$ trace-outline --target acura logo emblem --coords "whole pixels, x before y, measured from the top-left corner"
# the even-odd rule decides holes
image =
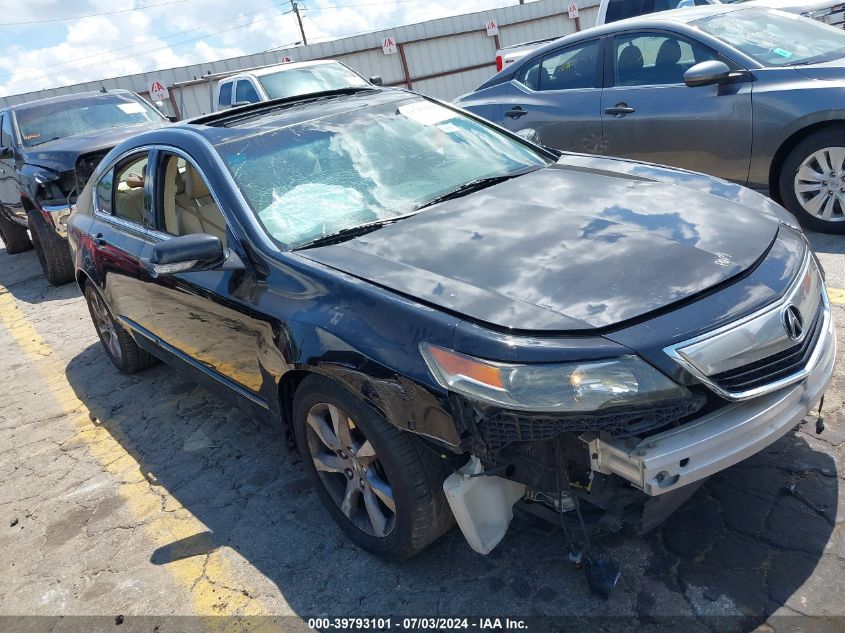
[[[789,305],[783,312],[783,324],[786,332],[789,338],[794,341],[798,341],[804,336],[803,321],[800,312],[794,305]]]

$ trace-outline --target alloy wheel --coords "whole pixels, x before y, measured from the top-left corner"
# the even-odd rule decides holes
[[[395,527],[396,509],[393,491],[372,444],[350,417],[336,406],[325,403],[317,403],[311,408],[306,419],[307,442],[312,461],[325,488],[341,512],[357,527],[366,533],[378,537],[386,537]]]
[[[108,351],[118,363],[122,358],[122,353],[117,332],[116,327],[103,301],[98,292],[89,293],[91,309],[95,327],[100,335],[102,340]]]
[[[838,222],[845,221],[845,147],[829,147],[815,151],[802,162],[794,178],[794,190],[798,201],[805,212],[818,219],[829,222]]]

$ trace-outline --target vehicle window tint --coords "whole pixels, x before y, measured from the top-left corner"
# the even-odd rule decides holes
[[[172,235],[177,236],[199,233],[215,235],[226,245],[226,223],[224,217],[211,193],[206,180],[195,166],[181,157],[172,154],[165,156],[161,164],[162,199],[163,219],[162,217],[164,231]]]
[[[598,60],[599,44],[597,40],[585,45],[556,52],[542,59],[538,66],[526,71],[524,84],[533,89],[542,91],[592,88],[598,85]],[[532,72],[536,73],[536,77],[532,76]]]
[[[675,37],[662,34],[634,34],[615,37],[615,86],[663,85],[683,83],[684,72],[697,63],[715,59],[717,55],[708,48]]]
[[[7,112],[2,115],[2,121],[0,121],[0,146],[5,147],[10,147],[13,145],[12,140],[11,113]]]
[[[144,212],[144,185],[147,171],[148,155],[144,154],[130,159],[117,167],[115,179],[117,184],[115,188],[113,202],[113,214],[117,217],[143,225]]]
[[[111,214],[112,208],[112,200],[113,182],[114,170],[110,169],[100,180],[97,185],[96,191],[97,193],[97,207],[100,211]]]
[[[231,105],[232,86],[232,82],[225,82],[220,85],[218,103],[218,107],[227,107]]]
[[[610,0],[606,12],[605,22],[609,23],[621,20],[638,14],[641,4],[639,0]]]
[[[237,82],[235,102],[242,102],[255,103],[260,101],[259,95],[251,82],[247,80],[241,80]]]

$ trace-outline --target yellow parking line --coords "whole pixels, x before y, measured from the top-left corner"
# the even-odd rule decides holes
[[[831,303],[842,305],[845,305],[845,290],[836,288],[832,288],[828,287],[827,290],[829,299]]]
[[[162,493],[156,492],[145,477],[138,462],[103,425],[94,424],[84,403],[78,398],[66,379],[64,366],[29,321],[13,296],[0,285],[0,322],[12,336],[61,410],[71,418],[77,434],[69,441],[85,442],[91,455],[113,476],[119,492],[134,520],[157,548],[206,531],[206,526],[164,491],[165,500],[178,508],[172,512],[162,512]],[[166,567],[176,582],[189,595],[193,612],[198,615],[263,615],[267,613],[262,604],[245,594],[252,592],[217,550],[206,557],[196,556],[167,563]],[[225,622],[216,620],[208,624],[214,628],[230,626]]]

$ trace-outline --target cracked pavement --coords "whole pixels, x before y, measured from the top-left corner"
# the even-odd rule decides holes
[[[710,479],[676,514],[644,540],[627,530],[601,541],[621,565],[624,581],[607,602],[590,594],[583,572],[572,568],[561,530],[528,516],[517,515],[504,542],[486,558],[471,551],[456,528],[415,559],[401,564],[384,563],[360,551],[333,525],[297,464],[287,457],[279,435],[161,363],[132,377],[118,374],[103,353],[78,288],[73,284],[55,288],[46,284],[33,251],[11,257],[0,247],[0,533],[0,616],[25,615],[150,616],[192,615],[357,616],[550,616],[554,619],[608,615],[647,629],[679,616],[688,630],[845,630],[845,619],[805,621],[797,615],[845,616],[845,426],[843,353],[825,403],[826,432],[817,437],[812,420],[754,457]],[[839,236],[813,236],[831,283],[845,289],[845,253]],[[835,319],[845,324],[845,306],[834,306]]]

